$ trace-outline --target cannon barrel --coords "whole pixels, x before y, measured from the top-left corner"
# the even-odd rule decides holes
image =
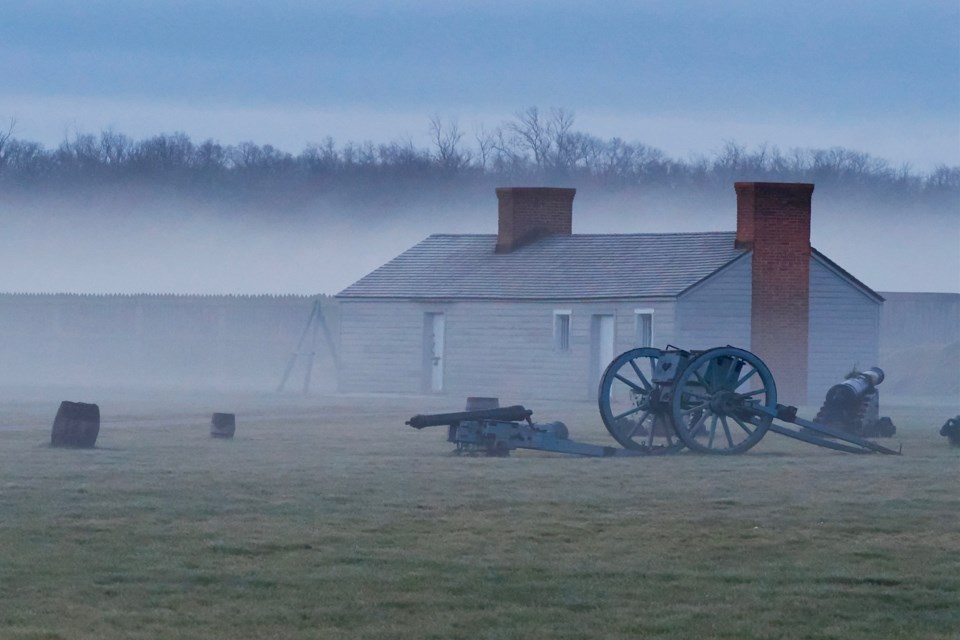
[[[884,380],[884,372],[878,367],[871,368],[852,377],[830,388],[826,397],[826,403],[831,404],[835,403],[846,404],[861,398],[871,391]]]
[[[434,426],[449,426],[468,421],[493,420],[507,422],[515,422],[525,420],[529,420],[533,412],[519,404],[508,407],[471,411],[437,414],[419,414],[408,420],[405,424],[417,429]]]

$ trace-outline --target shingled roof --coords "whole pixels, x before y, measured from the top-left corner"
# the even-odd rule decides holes
[[[702,233],[644,234],[583,234],[550,236],[523,246],[510,253],[495,254],[497,235],[432,235],[337,294],[339,298],[446,299],[611,299],[677,295],[745,253],[734,247],[735,232],[707,232]]]

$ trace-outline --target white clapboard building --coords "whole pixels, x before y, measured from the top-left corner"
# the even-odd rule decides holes
[[[481,395],[526,399],[594,399],[600,374],[615,355],[633,347],[675,345],[692,350],[733,344],[763,357],[775,376],[782,401],[798,404],[814,401],[855,366],[877,364],[882,298],[810,245],[811,184],[777,183],[737,183],[737,229],[733,232],[646,234],[572,234],[573,188],[500,188],[498,235],[432,235],[339,293],[340,390],[346,392],[438,393],[461,397]]]

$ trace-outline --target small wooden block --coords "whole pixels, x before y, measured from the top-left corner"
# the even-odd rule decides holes
[[[210,432],[212,437],[223,438],[232,438],[235,433],[235,414],[229,413],[213,413]]]

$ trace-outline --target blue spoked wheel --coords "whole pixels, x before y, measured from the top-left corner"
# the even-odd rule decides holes
[[[716,454],[738,454],[748,450],[757,444],[769,428],[773,418],[756,409],[762,407],[774,412],[777,404],[777,394],[775,382],[769,369],[759,357],[745,350],[733,347],[720,347],[703,352],[691,360],[677,377],[671,402],[671,415],[678,437],[693,451]]]
[[[652,383],[652,372],[662,352],[657,349],[644,347],[634,349],[621,354],[612,361],[601,378],[598,395],[598,405],[604,425],[617,442],[625,448],[641,451],[650,454],[665,454],[681,450],[684,445],[676,435],[670,419],[670,405],[662,396],[663,388]]]

